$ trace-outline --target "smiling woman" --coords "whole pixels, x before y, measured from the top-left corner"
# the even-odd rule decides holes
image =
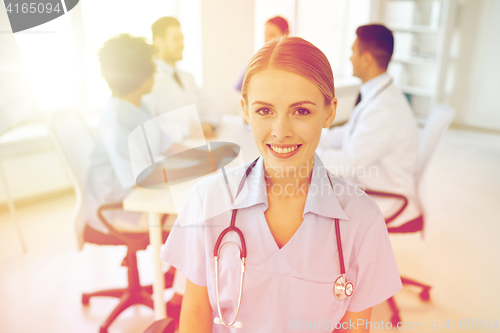
[[[296,323],[311,323],[312,331],[367,332],[367,327],[354,327],[358,319],[365,322],[370,319],[371,307],[384,301],[402,287],[382,213],[368,196],[327,171],[315,153],[322,130],[330,125],[335,117],[336,101],[331,67],[324,54],[311,43],[296,37],[283,37],[268,43],[252,58],[245,75],[241,104],[261,157],[249,165],[228,171],[226,177],[216,175],[199,182],[186,202],[168,239],[161,258],[183,272],[188,279],[180,320],[180,332],[288,332],[300,327]],[[209,211],[225,195],[226,188],[236,195],[231,210],[215,216]]]

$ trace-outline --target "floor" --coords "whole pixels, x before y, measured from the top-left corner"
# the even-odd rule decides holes
[[[425,303],[419,300],[417,290],[407,287],[395,296],[402,310],[401,315],[406,327],[402,331],[414,332],[419,331],[447,332],[478,331],[481,323],[483,329],[496,323],[497,328],[487,331],[499,331],[500,317],[500,215],[500,135],[453,130],[447,132],[430,164],[426,175],[425,204],[427,211],[427,227],[424,241],[419,235],[396,235],[391,238],[401,274],[432,284],[431,301]],[[20,207],[18,212],[29,251],[23,255],[14,225],[7,211],[0,211],[0,332],[51,332],[97,332],[100,324],[118,301],[113,299],[92,299],[89,308],[81,305],[81,293],[126,285],[126,270],[118,265],[126,252],[124,248],[86,245],[83,251],[77,252],[73,225],[70,223],[75,202],[74,195],[65,195]],[[140,305],[126,310],[109,329],[110,333],[141,333],[153,320],[153,311]],[[384,302],[374,309],[371,321],[373,332],[381,330],[390,318],[390,311]],[[152,282],[150,255],[146,250],[139,254],[141,278],[144,283]]]

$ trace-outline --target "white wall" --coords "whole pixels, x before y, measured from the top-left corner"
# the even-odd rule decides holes
[[[479,1],[473,0],[480,5],[480,15],[479,24],[471,67],[471,74],[469,82],[470,99],[465,111],[465,122],[472,125],[496,129],[500,129],[500,100],[499,96],[500,88],[500,65],[498,59],[500,52],[500,39],[497,32],[500,31],[500,1],[496,0],[483,0]]]
[[[235,1],[229,0],[202,0],[202,20],[203,62],[204,89],[222,109],[224,113],[236,113],[240,111],[240,94],[233,88],[244,71],[253,54],[254,38],[254,0]]]
[[[448,69],[446,87],[446,102],[453,106],[457,112],[455,123],[493,129],[500,130],[500,100],[498,96],[500,89],[500,66],[498,59],[500,52],[500,40],[497,35],[500,28],[500,0],[465,0],[459,3],[456,20],[456,29],[452,40],[451,59]]]

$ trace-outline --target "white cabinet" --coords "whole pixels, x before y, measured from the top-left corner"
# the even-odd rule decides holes
[[[379,17],[372,17],[373,21],[381,22],[393,31],[395,41],[393,57],[388,70],[395,82],[406,95],[417,117],[426,117],[432,105],[438,102],[442,102],[444,82],[452,26],[453,0],[380,0],[380,6]]]

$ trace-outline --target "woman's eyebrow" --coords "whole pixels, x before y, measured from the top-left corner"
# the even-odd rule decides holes
[[[301,105],[306,104],[316,105],[315,103],[307,100],[303,100],[305,101],[300,101],[292,104],[288,107],[290,108]],[[252,103],[252,105],[257,104],[263,105],[266,106],[270,106],[270,107],[274,106],[273,104],[265,102],[260,101],[256,101]]]
[[[252,105],[257,104],[259,104],[267,106],[273,106],[273,104],[265,102],[260,101],[256,101],[252,103]]]
[[[316,105],[315,103],[310,101],[304,100],[305,101],[300,101],[292,104],[289,106],[290,108],[301,105],[306,104]]]

